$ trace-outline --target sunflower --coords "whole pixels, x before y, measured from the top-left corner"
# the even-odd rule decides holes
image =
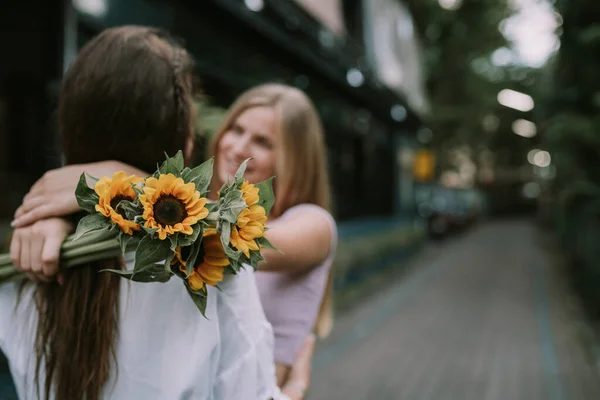
[[[237,249],[242,251],[246,257],[250,257],[249,250],[259,250],[259,246],[254,240],[260,238],[264,235],[265,228],[265,224],[267,220],[265,209],[261,206],[255,204],[242,210],[239,215],[237,223],[232,228],[230,240],[232,245]]]
[[[249,207],[259,202],[259,188],[252,184],[248,183],[248,181],[244,181],[240,187],[241,193],[242,191],[242,196],[248,207]]]
[[[116,172],[110,177],[104,177],[97,181],[94,187],[95,192],[99,197],[99,202],[95,207],[96,211],[107,217],[125,233],[131,235],[135,231],[140,229],[139,224],[129,221],[121,211],[117,211],[116,208],[120,201],[125,200],[134,201],[137,195],[131,186],[143,180],[135,175],[127,176],[125,172]]]
[[[147,179],[143,190],[144,194],[140,195],[140,201],[144,209],[143,216],[146,228],[156,228],[160,240],[165,240],[167,236],[180,232],[187,235],[193,234],[192,225],[205,218],[208,214],[208,210],[205,206],[207,200],[201,196],[194,183],[185,183],[182,178],[176,177],[172,174],[162,174],[158,179],[151,177]]]
[[[202,250],[201,252],[202,260],[193,270],[191,274],[188,278],[188,283],[191,289],[195,291],[202,289],[205,290],[205,285],[215,286],[219,282],[223,280],[224,268],[230,264],[229,260],[224,251],[219,236],[215,230],[206,230],[202,242]],[[181,272],[186,273],[186,263],[182,255],[182,251],[179,246],[176,251],[176,256],[172,263],[178,265]]]

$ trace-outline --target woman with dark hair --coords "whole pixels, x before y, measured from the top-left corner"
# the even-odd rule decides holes
[[[272,349],[273,334],[261,308],[253,273],[247,270],[225,279],[217,290],[210,285],[205,319],[198,311],[181,283],[174,279],[161,285],[130,282],[99,270],[131,268],[135,260],[127,255],[123,258],[111,258],[63,271],[62,281],[33,282],[0,285],[0,347],[7,356],[19,396],[25,399],[41,398],[58,400],[139,399],[268,399],[277,393]],[[78,164],[115,159],[141,170],[152,171],[163,158],[183,148],[187,162],[193,149],[192,60],[188,53],[161,31],[144,27],[126,26],[103,31],[83,48],[64,78],[59,99],[59,128],[66,164]],[[38,278],[57,265],[45,261],[58,259],[57,246],[73,228],[69,222],[55,217],[16,230],[11,245],[11,255],[15,263],[30,273],[32,278]]]
[[[330,191],[324,130],[315,106],[306,94],[296,88],[281,84],[265,84],[251,88],[240,95],[231,106],[212,139],[210,154],[215,160],[215,174],[212,187],[212,195],[233,175],[243,160],[252,158],[244,176],[251,185],[274,176],[275,203],[269,214],[269,229],[266,236],[281,252],[263,248],[264,261],[259,264],[256,280],[266,317],[273,327],[275,339],[274,352],[278,383],[289,393],[302,397],[309,386],[310,374],[304,370],[300,375],[295,365],[304,353],[306,340],[314,342],[314,334],[322,339],[327,336],[333,325],[332,304],[332,266],[337,244],[337,231],[335,222],[330,213]],[[73,191],[77,176],[86,170],[98,174],[109,174],[121,169],[136,174],[146,174],[132,166],[113,161],[105,161],[80,165],[74,165],[51,171],[36,183],[16,213],[15,225],[21,226],[45,218],[71,213],[78,208]],[[56,272],[55,263],[45,271],[41,271],[40,278],[51,279]]]

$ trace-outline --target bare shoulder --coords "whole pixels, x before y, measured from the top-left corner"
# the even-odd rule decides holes
[[[335,225],[334,220],[330,212],[323,208],[317,205],[313,204],[300,204],[290,208],[284,212],[281,219],[291,219],[295,220],[304,219],[309,219],[313,222],[321,221],[331,225],[331,224]]]
[[[330,255],[335,250],[337,242],[337,233],[335,223],[330,213],[323,208],[310,204],[302,204],[290,208],[279,218],[267,223],[268,230],[266,234],[267,239],[282,253],[266,249],[264,254],[266,262],[260,267],[264,270],[279,271],[303,270],[318,265]]]
[[[328,244],[328,240],[333,237],[337,237],[337,231],[335,222],[331,214],[323,208],[313,204],[301,204],[290,208],[275,222],[274,226],[284,226],[292,228],[299,235],[305,233],[309,233],[316,240],[325,240]]]

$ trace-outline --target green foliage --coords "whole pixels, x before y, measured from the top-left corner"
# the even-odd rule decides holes
[[[434,131],[435,145],[438,151],[438,162],[443,170],[451,167],[449,152],[453,149],[466,146],[473,149],[485,148],[494,149],[505,147],[507,143],[497,142],[492,135],[485,134],[482,123],[486,116],[501,114],[507,110],[496,101],[498,92],[507,87],[515,87],[514,77],[518,76],[522,80],[529,78],[531,73],[514,66],[500,67],[492,64],[491,56],[496,49],[511,46],[499,29],[502,22],[514,13],[507,0],[489,1],[464,1],[457,10],[446,10],[436,1],[408,0],[407,4],[412,12],[418,34],[422,42],[424,55],[428,94],[430,98],[432,111],[428,123]],[[501,125],[496,137],[509,138],[509,148],[518,137],[509,132],[510,126]]]

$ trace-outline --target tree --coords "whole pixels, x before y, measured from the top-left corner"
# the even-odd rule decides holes
[[[518,165],[526,150],[519,138],[510,133],[510,123],[519,115],[497,103],[497,92],[507,87],[517,88],[524,85],[532,84],[535,78],[535,72],[526,68],[515,66],[496,66],[491,61],[492,52],[510,45],[499,29],[502,22],[514,13],[507,0],[489,1],[471,1],[457,2],[458,8],[451,10],[442,8],[437,1],[407,0],[423,45],[427,75],[427,86],[432,105],[432,113],[429,123],[436,134],[436,145],[443,168],[451,167],[450,152],[457,147],[469,147],[476,161],[476,154],[481,150],[497,151],[506,148],[513,150],[504,161],[509,165]],[[500,122],[495,126],[487,126],[490,120]]]

